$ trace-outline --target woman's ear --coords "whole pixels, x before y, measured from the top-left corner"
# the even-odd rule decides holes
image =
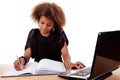
[[[53,28],[52,30],[54,33],[55,29],[55,28]]]

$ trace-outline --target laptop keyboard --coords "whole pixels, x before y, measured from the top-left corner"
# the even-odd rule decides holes
[[[72,74],[71,75],[81,76],[85,76],[89,74],[90,74],[91,70],[91,67],[85,69],[83,69]]]

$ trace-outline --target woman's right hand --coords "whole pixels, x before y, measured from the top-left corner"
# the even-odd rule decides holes
[[[20,65],[18,61],[19,60],[15,60],[14,64],[14,68],[17,70],[21,70],[25,68],[24,63],[25,65],[25,61],[24,58],[20,58],[19,61],[20,61]]]

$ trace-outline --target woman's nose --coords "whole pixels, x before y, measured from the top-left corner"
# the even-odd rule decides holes
[[[43,29],[46,29],[48,27],[45,25],[43,25]]]

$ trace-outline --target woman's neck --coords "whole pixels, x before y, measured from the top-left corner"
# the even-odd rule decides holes
[[[50,33],[46,34],[41,33],[41,31],[39,30],[41,35],[44,37],[49,37],[50,35]]]

